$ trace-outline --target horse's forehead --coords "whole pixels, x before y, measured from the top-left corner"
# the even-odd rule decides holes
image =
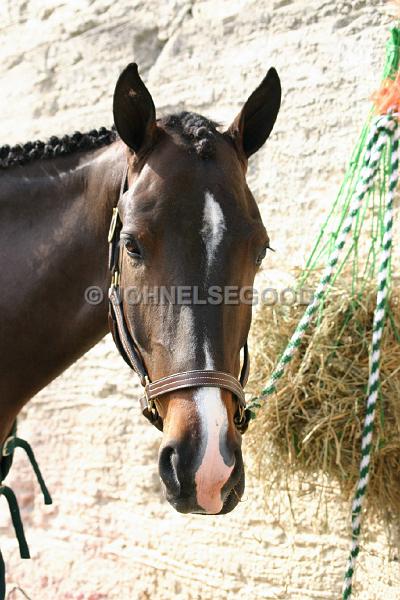
[[[238,166],[232,161],[224,161],[221,156],[206,161],[189,153],[176,153],[154,157],[145,164],[131,189],[132,209],[134,203],[136,211],[145,211],[149,217],[149,207],[155,208],[153,216],[156,220],[170,216],[173,220],[178,214],[183,215],[187,214],[192,216],[192,221],[203,213],[204,207],[211,194],[224,213],[236,212],[235,205],[235,198],[241,203],[245,194],[245,181],[243,173],[238,172]]]
[[[244,174],[234,148],[223,139],[217,138],[215,146],[215,152],[211,158],[200,157],[189,144],[177,143],[172,136],[166,136],[153,149],[141,171],[139,178],[141,184],[146,186],[170,189],[173,193],[181,188],[194,193],[198,190],[203,188],[206,183],[217,185],[221,187],[237,185],[244,181]]]

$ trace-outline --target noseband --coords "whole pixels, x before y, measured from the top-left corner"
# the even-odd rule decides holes
[[[234,418],[235,426],[240,433],[244,433],[247,429],[250,417],[245,401],[244,387],[247,381],[249,372],[249,357],[247,341],[243,348],[244,352],[243,363],[239,380],[231,374],[214,370],[193,370],[176,373],[151,382],[137,345],[129,331],[123,310],[120,282],[121,277],[120,244],[120,234],[122,227],[122,223],[119,217],[118,206],[122,196],[128,188],[128,169],[126,165],[121,185],[118,204],[113,210],[108,239],[109,245],[109,267],[111,274],[111,284],[109,290],[109,326],[115,343],[123,359],[137,374],[144,389],[144,395],[140,400],[143,415],[162,432],[163,422],[154,401],[166,394],[179,390],[197,387],[216,387],[230,391],[235,396],[237,403],[237,410]]]

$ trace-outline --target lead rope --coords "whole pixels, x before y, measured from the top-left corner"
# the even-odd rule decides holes
[[[0,471],[3,480],[6,477],[11,466],[12,459],[15,448],[20,447],[25,451],[37,478],[39,484],[44,498],[44,503],[47,505],[52,504],[52,499],[45,483],[32,449],[28,442],[16,436],[16,426],[14,425],[12,432],[0,449],[1,453]],[[21,559],[29,559],[30,555],[29,548],[26,539],[17,499],[12,489],[1,481],[0,486],[0,495],[5,497],[8,504],[12,522],[19,547],[20,555]],[[0,551],[0,600],[4,600],[5,596],[5,567],[3,558]],[[4,466],[4,458],[8,461],[3,472],[1,463],[2,461]]]
[[[366,402],[366,412],[363,426],[361,448],[361,460],[359,470],[359,477],[355,494],[352,505],[352,544],[343,585],[343,600],[348,600],[352,593],[352,582],[357,557],[360,549],[359,542],[361,527],[361,511],[368,484],[370,463],[372,452],[372,439],[379,386],[381,341],[386,318],[386,310],[388,291],[388,277],[392,246],[393,206],[394,193],[398,183],[399,173],[399,147],[400,131],[396,117],[391,119],[393,139],[392,146],[387,201],[384,220],[384,231],[377,282],[378,287],[376,305],[374,313],[373,330],[370,359],[370,367],[368,385],[368,394]]]
[[[361,452],[362,456],[359,471],[359,478],[352,506],[352,545],[344,580],[342,600],[348,600],[352,592],[352,581],[357,557],[359,553],[359,539],[361,528],[361,511],[368,484],[370,462],[372,451],[372,438],[376,404],[379,386],[380,345],[385,321],[388,290],[388,271],[391,257],[393,214],[393,199],[398,180],[400,131],[396,115],[390,113],[376,119],[371,128],[359,180],[352,200],[349,214],[339,235],[312,300],[306,310],[279,361],[272,373],[266,386],[258,397],[253,398],[247,405],[253,420],[263,401],[276,390],[276,384],[282,377],[288,364],[292,361],[331,281],[341,252],[361,207],[365,195],[371,188],[379,166],[383,148],[392,138],[390,172],[384,223],[384,235],[382,243],[381,260],[378,276],[377,302],[374,314],[373,331],[370,359],[370,369],[366,402],[366,411],[362,434]]]

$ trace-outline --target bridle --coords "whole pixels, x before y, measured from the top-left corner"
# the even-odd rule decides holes
[[[120,284],[121,276],[121,252],[120,235],[122,224],[119,214],[119,204],[123,195],[128,189],[128,164],[124,170],[117,206],[113,210],[108,239],[109,245],[109,267],[111,274],[111,284],[109,290],[109,327],[118,350],[125,361],[137,374],[144,389],[144,396],[139,399],[143,415],[155,426],[162,431],[163,427],[163,421],[157,410],[155,399],[177,390],[196,387],[218,387],[232,392],[237,402],[237,410],[234,418],[235,426],[240,433],[244,433],[247,429],[250,418],[250,413],[246,407],[244,389],[249,375],[249,357],[247,341],[243,348],[244,353],[243,363],[239,380],[229,373],[213,370],[193,370],[175,373],[151,382],[147,370],[141,357],[136,343],[129,331],[123,310],[122,297]]]

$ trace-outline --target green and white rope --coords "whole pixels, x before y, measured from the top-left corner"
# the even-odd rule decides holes
[[[308,306],[278,363],[274,369],[265,388],[261,392],[260,396],[251,399],[247,405],[251,418],[255,418],[257,411],[268,396],[276,391],[276,384],[282,377],[287,366],[292,360],[320,304],[331,281],[341,253],[361,206],[365,196],[372,186],[374,178],[378,170],[381,153],[387,142],[394,127],[395,119],[389,115],[377,119],[371,126],[371,131],[368,137],[360,178],[355,189],[351,203],[349,213],[339,234],[334,247],[311,302]]]
[[[332,279],[340,254],[351,231],[365,196],[372,187],[375,176],[378,170],[383,148],[391,140],[391,155],[390,172],[384,221],[384,231],[377,285],[378,289],[376,306],[374,316],[366,410],[362,436],[361,451],[362,455],[359,472],[359,478],[352,506],[352,545],[344,580],[343,591],[343,600],[348,600],[352,592],[352,579],[354,572],[356,559],[359,553],[359,542],[362,505],[368,485],[369,469],[372,450],[372,438],[376,405],[378,395],[380,367],[380,345],[385,321],[388,290],[388,280],[392,241],[393,211],[393,199],[399,176],[399,148],[400,130],[397,119],[397,115],[387,114],[376,119],[371,127],[359,180],[355,189],[348,215],[336,242],[313,298],[306,310],[284,352],[260,396],[252,399],[248,405],[253,419],[256,415],[256,411],[261,407],[263,401],[276,390],[276,384],[283,375],[287,366],[293,358],[319,306]]]
[[[399,149],[400,129],[396,118],[389,115],[380,120],[382,131],[389,130],[389,135],[393,135],[391,154],[390,173],[384,221],[384,230],[377,284],[378,290],[373,325],[373,334],[371,347],[369,379],[368,384],[368,394],[366,404],[366,411],[362,433],[361,458],[358,483],[352,505],[352,544],[343,585],[343,600],[348,600],[352,593],[352,581],[357,557],[359,553],[359,542],[361,523],[361,511],[367,488],[369,477],[369,470],[372,451],[372,439],[376,406],[379,388],[380,362],[380,347],[386,316],[386,305],[389,286],[388,280],[392,243],[393,209],[393,199],[399,176]]]

